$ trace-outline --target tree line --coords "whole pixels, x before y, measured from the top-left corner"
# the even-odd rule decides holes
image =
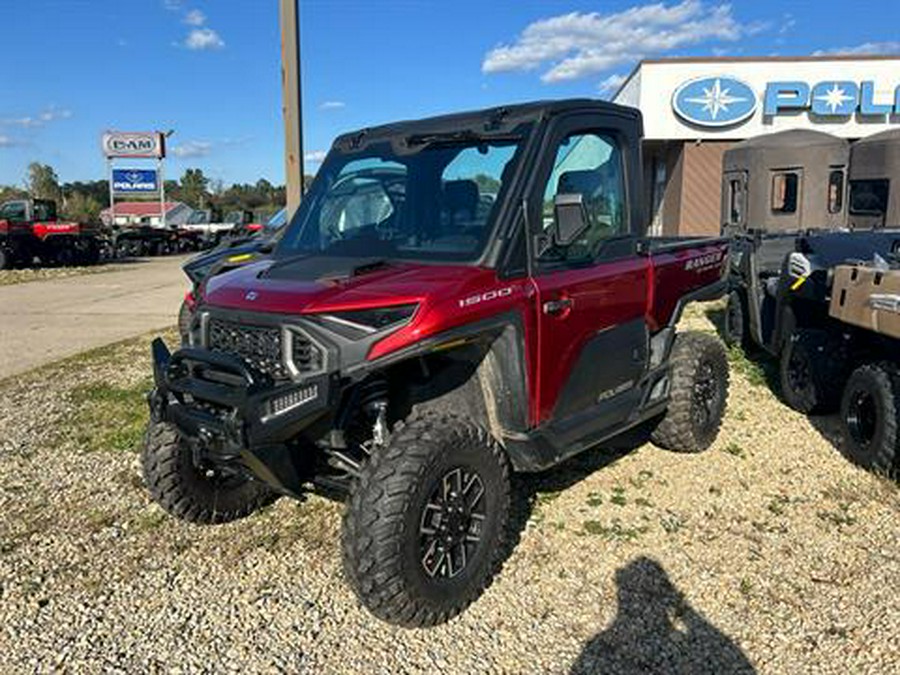
[[[195,209],[211,209],[218,215],[235,210],[253,211],[257,218],[265,218],[285,205],[285,186],[274,185],[264,178],[255,183],[235,184],[226,187],[221,180],[213,180],[203,174],[203,170],[188,168],[178,180],[166,180],[164,184],[166,201],[180,201]],[[109,185],[107,180],[61,182],[52,166],[33,161],[28,167],[24,187],[0,185],[0,203],[8,200],[26,198],[51,199],[57,202],[62,217],[79,222],[99,222],[101,211],[109,206]],[[136,201],[142,197],[128,197]],[[148,200],[158,199],[155,195]]]

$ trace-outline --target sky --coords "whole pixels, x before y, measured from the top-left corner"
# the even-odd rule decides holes
[[[304,139],[307,171],[313,172],[336,134],[379,123],[534,99],[581,96],[607,98],[641,58],[673,56],[755,56],[836,53],[900,53],[900,1],[792,2],[781,0],[737,0],[729,4],[704,0],[677,0],[664,2],[531,0],[300,0]],[[22,184],[29,161],[53,165],[62,181],[92,180],[106,177],[98,139],[104,130],[173,130],[166,167],[167,178],[178,177],[189,167],[201,168],[207,176],[224,183],[284,180],[278,0],[0,0],[0,184]]]

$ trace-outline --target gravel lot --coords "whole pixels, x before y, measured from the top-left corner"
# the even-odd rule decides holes
[[[592,451],[552,472],[520,481],[520,539],[497,581],[469,611],[445,626],[422,632],[384,626],[362,611],[341,578],[338,544],[340,505],[312,496],[302,504],[283,499],[250,519],[224,526],[202,529],[174,521],[149,502],[140,483],[136,446],[145,415],[140,396],[148,384],[147,337],[104,349],[0,383],[0,672],[345,672],[773,673],[900,673],[900,497],[897,486],[853,468],[832,445],[834,422],[794,414],[773,396],[759,367],[735,355],[729,411],[719,441],[705,455],[679,456],[647,446]],[[688,322],[711,330],[702,311],[694,311]]]
[[[92,266],[48,267],[29,268],[6,270],[0,270],[0,286],[34,281],[65,278],[87,274],[95,274],[124,268],[121,264],[104,263]]]

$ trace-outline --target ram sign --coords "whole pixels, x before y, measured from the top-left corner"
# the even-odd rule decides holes
[[[104,154],[108,159],[119,158],[163,158],[165,154],[165,144],[164,135],[159,132],[118,132],[113,131],[102,134],[102,147]]]
[[[158,175],[157,169],[113,169],[112,175],[113,187],[113,192],[119,194],[140,194],[155,193],[159,190]]]

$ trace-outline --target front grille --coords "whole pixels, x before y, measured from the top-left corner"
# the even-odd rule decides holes
[[[288,372],[282,357],[282,330],[277,327],[249,326],[211,317],[208,323],[207,346],[211,351],[224,353],[238,356],[253,370],[270,376],[275,379],[288,379]]]
[[[284,360],[282,344],[284,336],[281,326],[269,326],[246,325],[210,316],[207,329],[207,347],[212,351],[238,356],[252,369],[278,380],[290,379],[290,371]],[[289,343],[290,359],[297,375],[318,374],[325,368],[325,351],[302,333],[292,329],[289,334]]]

